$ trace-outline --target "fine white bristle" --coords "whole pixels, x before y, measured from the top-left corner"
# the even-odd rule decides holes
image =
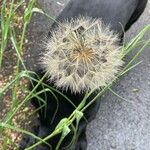
[[[65,21],[58,26],[51,34],[51,38],[47,41],[45,45],[46,51],[41,58],[41,62],[45,70],[49,75],[49,80],[54,83],[57,87],[67,90],[69,88],[73,93],[81,92],[87,90],[99,89],[100,87],[105,86],[113,80],[120,69],[123,63],[120,56],[121,56],[120,51],[119,52],[120,47],[118,43],[119,39],[117,34],[110,30],[109,27],[105,26],[100,19],[93,19],[86,17],[78,17],[80,18],[72,19],[69,21]]]

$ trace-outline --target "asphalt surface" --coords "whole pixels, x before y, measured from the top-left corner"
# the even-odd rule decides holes
[[[104,97],[101,101],[101,106],[99,111],[95,119],[89,125],[87,130],[88,146],[88,150],[150,150],[150,46],[141,54],[137,61],[143,61],[140,65],[131,71],[118,82],[113,86],[113,90],[118,94],[126,99],[126,101],[120,99],[113,94],[109,92],[106,93]],[[26,62],[29,69],[32,69],[36,67],[38,63],[38,58],[39,54],[42,50],[42,42],[44,38],[47,34],[50,26],[52,22],[40,14],[34,14],[33,18],[29,28],[29,32],[30,40],[29,39],[30,46],[29,53],[30,57],[27,57]],[[150,0],[149,0],[147,7],[143,14],[140,18],[132,27],[126,35],[126,39],[128,40],[132,38],[146,25],[150,22]],[[68,0],[38,0],[46,12],[52,16],[56,16],[61,11]],[[150,33],[144,38],[146,39],[150,38]]]

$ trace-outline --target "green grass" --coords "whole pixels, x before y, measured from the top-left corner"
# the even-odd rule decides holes
[[[25,45],[26,31],[31,19],[32,13],[35,12],[41,13],[45,15],[49,18],[54,20],[54,19],[41,10],[37,8],[35,9],[36,4],[35,0],[30,0],[27,6],[25,11],[23,13],[23,26],[21,31],[19,34],[21,38],[18,38],[17,32],[13,25],[13,20],[16,14],[18,9],[24,4],[24,0],[22,0],[17,3],[13,0],[10,0],[11,3],[9,7],[7,5],[9,0],[3,0],[1,10],[1,30],[0,53],[0,66],[2,69],[4,60],[5,50],[7,49],[9,42],[14,47],[17,58],[16,63],[17,68],[13,75],[13,79],[8,82],[5,86],[0,89],[0,97],[3,99],[0,99],[0,103],[4,102],[4,97],[8,90],[11,90],[11,94],[10,109],[6,113],[2,119],[1,117],[0,126],[0,134],[1,132],[0,138],[6,130],[9,129],[12,131],[29,135],[37,139],[38,142],[34,144],[25,150],[30,150],[43,142],[49,145],[46,141],[47,140],[60,133],[62,135],[60,140],[56,148],[59,149],[60,144],[70,131],[72,129],[74,132],[74,136],[71,142],[74,142],[76,133],[80,119],[84,116],[84,111],[99,97],[103,95],[106,91],[110,91],[114,94],[121,99],[127,100],[118,95],[111,89],[112,83],[109,84],[101,89],[93,99],[89,103],[85,105],[87,98],[94,92],[92,91],[86,93],[84,98],[81,102],[79,106],[75,108],[74,112],[67,118],[62,119],[53,132],[48,136],[43,139],[41,139],[33,134],[21,128],[16,126],[13,121],[14,118],[17,114],[24,106],[28,105],[28,103],[33,96],[39,99],[39,102],[44,102],[43,107],[47,105],[44,100],[39,97],[39,93],[34,93],[39,84],[46,85],[42,81],[46,77],[46,73],[41,80],[33,79],[32,75],[36,73],[27,70],[23,60],[23,49]],[[116,78],[113,83],[115,84],[120,77],[124,75],[135,67],[141,63],[141,62],[134,64],[137,57],[143,52],[146,47],[150,45],[150,39],[143,41],[144,35],[150,31],[150,23],[134,38],[129,42],[124,45],[122,49],[122,60],[135,49],[140,47],[140,48],[128,63],[122,69]],[[37,84],[32,91],[27,91],[26,87],[21,87],[23,91],[26,90],[26,95],[22,101],[20,102],[17,96],[17,92],[20,87],[19,83],[23,78],[33,81],[31,80],[37,81]],[[14,146],[14,149],[17,149],[17,145],[13,143],[12,139],[8,136],[3,137],[4,141],[3,142],[3,150],[7,150],[9,145]],[[56,101],[59,101],[53,91],[57,92],[65,97],[65,99],[71,103],[71,100],[57,90],[47,85],[46,86],[47,88],[39,92],[41,93],[45,91],[50,91],[55,97]],[[77,121],[77,126],[75,127],[72,125],[73,121]],[[6,18],[6,11],[10,12]],[[20,69],[20,65],[21,65],[23,69]]]

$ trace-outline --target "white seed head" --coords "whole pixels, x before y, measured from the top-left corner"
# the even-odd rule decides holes
[[[120,47],[118,43],[119,39],[117,34],[110,30],[109,27],[104,25],[100,19],[93,19],[86,17],[78,17],[80,18],[72,19],[69,21],[65,21],[58,26],[51,34],[51,38],[47,40],[45,45],[46,51],[41,58],[41,62],[46,72],[48,72],[50,81],[53,82],[56,86],[66,90],[69,88],[72,92],[76,93],[77,92],[81,92],[87,90],[99,89],[101,87],[106,85],[114,80],[116,75],[120,69],[123,63],[120,56],[121,56],[120,51],[119,52]]]

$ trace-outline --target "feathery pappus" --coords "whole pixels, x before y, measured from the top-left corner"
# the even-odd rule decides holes
[[[106,85],[114,80],[123,63],[121,59],[121,54],[118,35],[113,31],[111,31],[109,27],[104,25],[101,19],[94,19],[87,17],[78,17],[80,18],[72,19],[69,21],[66,20],[56,27],[51,34],[51,36],[46,42],[45,46],[46,52],[42,54],[41,61],[42,65],[47,73],[48,72],[50,82],[52,82],[58,87],[64,90],[70,89],[74,93],[90,90],[94,90]]]

